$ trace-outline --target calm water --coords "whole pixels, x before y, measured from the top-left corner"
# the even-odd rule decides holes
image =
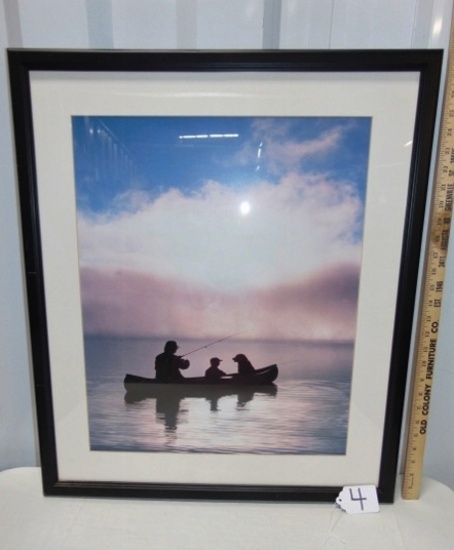
[[[256,367],[278,362],[280,373],[274,387],[221,394],[217,392],[200,396],[175,395],[171,389],[157,396],[133,400],[124,392],[123,379],[126,372],[154,377],[154,356],[162,350],[163,341],[89,338],[85,342],[86,351],[91,448],[95,450],[284,454],[344,454],[346,446],[351,369],[353,346],[346,344],[264,343],[226,341],[190,355],[191,365],[185,376],[201,375],[209,365],[209,358],[215,355],[224,359],[221,368],[227,372],[235,372],[235,365],[231,360],[235,353],[246,353]],[[179,342],[182,355],[205,344],[198,342]]]

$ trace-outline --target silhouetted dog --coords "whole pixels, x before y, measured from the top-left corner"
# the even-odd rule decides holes
[[[251,363],[248,359],[244,354],[237,354],[232,360],[237,363],[238,373],[242,377],[249,378],[255,375],[255,369]]]

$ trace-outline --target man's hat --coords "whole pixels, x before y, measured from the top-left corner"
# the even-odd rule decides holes
[[[212,364],[216,362],[218,362],[218,363],[222,361],[223,360],[216,357],[214,357],[210,359],[210,363]]]
[[[179,349],[179,346],[178,346],[176,341],[167,341],[164,348],[166,351],[171,349],[177,351],[175,350]]]

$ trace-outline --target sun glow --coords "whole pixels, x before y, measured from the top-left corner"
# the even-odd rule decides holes
[[[247,201],[242,201],[239,208],[241,214],[244,216],[249,214],[251,210],[251,206],[249,202]]]

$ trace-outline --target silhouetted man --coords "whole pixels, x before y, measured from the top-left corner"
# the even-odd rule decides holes
[[[178,382],[185,379],[181,373],[179,369],[187,369],[190,365],[190,361],[175,355],[176,352],[179,347],[175,341],[169,341],[165,343],[164,352],[155,357],[156,381],[161,383]]]

